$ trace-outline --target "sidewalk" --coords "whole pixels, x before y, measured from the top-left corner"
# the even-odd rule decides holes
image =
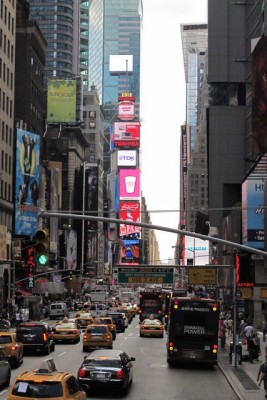
[[[261,400],[265,399],[265,391],[263,387],[263,381],[260,388],[257,381],[257,376],[259,367],[262,362],[265,361],[265,346],[262,340],[262,333],[258,332],[261,342],[261,354],[258,361],[254,360],[252,364],[248,361],[242,361],[242,365],[233,366],[230,364],[229,357],[229,352],[230,344],[233,340],[233,336],[226,337],[226,345],[224,350],[219,348],[218,357],[218,365],[228,381],[231,386],[240,400]],[[242,346],[243,354],[246,353],[246,346]]]

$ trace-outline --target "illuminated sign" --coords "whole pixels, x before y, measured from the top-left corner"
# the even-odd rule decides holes
[[[137,164],[137,154],[136,150],[118,150],[117,153],[117,166],[127,166],[135,167]]]
[[[121,238],[135,239],[139,239],[139,236],[141,228],[139,226],[129,225],[128,226],[127,221],[138,222],[140,222],[140,203],[136,201],[121,201],[120,204],[120,209],[119,218],[125,221],[127,223],[123,224],[119,224],[119,234]]]

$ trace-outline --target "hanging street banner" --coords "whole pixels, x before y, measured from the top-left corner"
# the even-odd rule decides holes
[[[217,270],[214,268],[201,268],[199,267],[195,268],[189,267],[188,272],[188,283],[191,285],[197,284],[206,285],[216,285],[217,283]]]
[[[118,283],[121,284],[125,283],[132,284],[173,284],[173,280],[174,268],[142,267],[118,267]]]

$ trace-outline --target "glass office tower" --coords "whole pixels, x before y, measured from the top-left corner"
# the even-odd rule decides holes
[[[104,153],[104,167],[105,171],[109,171],[109,124],[117,119],[117,111],[118,93],[128,91],[132,92],[136,100],[136,120],[139,120],[140,84],[140,28],[141,24],[140,17],[140,0],[92,0],[89,12],[89,36],[90,40],[89,53],[89,86],[94,85],[98,91],[100,97],[100,101],[103,106],[105,118],[104,124],[106,137]],[[109,70],[109,55],[126,55],[133,55],[133,71],[132,75],[110,75]]]

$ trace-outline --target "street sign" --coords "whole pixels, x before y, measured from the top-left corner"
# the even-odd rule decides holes
[[[201,267],[194,268],[190,267],[188,273],[188,283],[191,285],[197,284],[206,285],[216,285],[217,283],[217,273],[216,269],[212,268],[199,268]]]
[[[140,268],[137,266],[135,267],[118,267],[118,283],[120,284],[124,283],[133,284],[173,284],[173,278],[174,268],[166,268],[144,267]]]

